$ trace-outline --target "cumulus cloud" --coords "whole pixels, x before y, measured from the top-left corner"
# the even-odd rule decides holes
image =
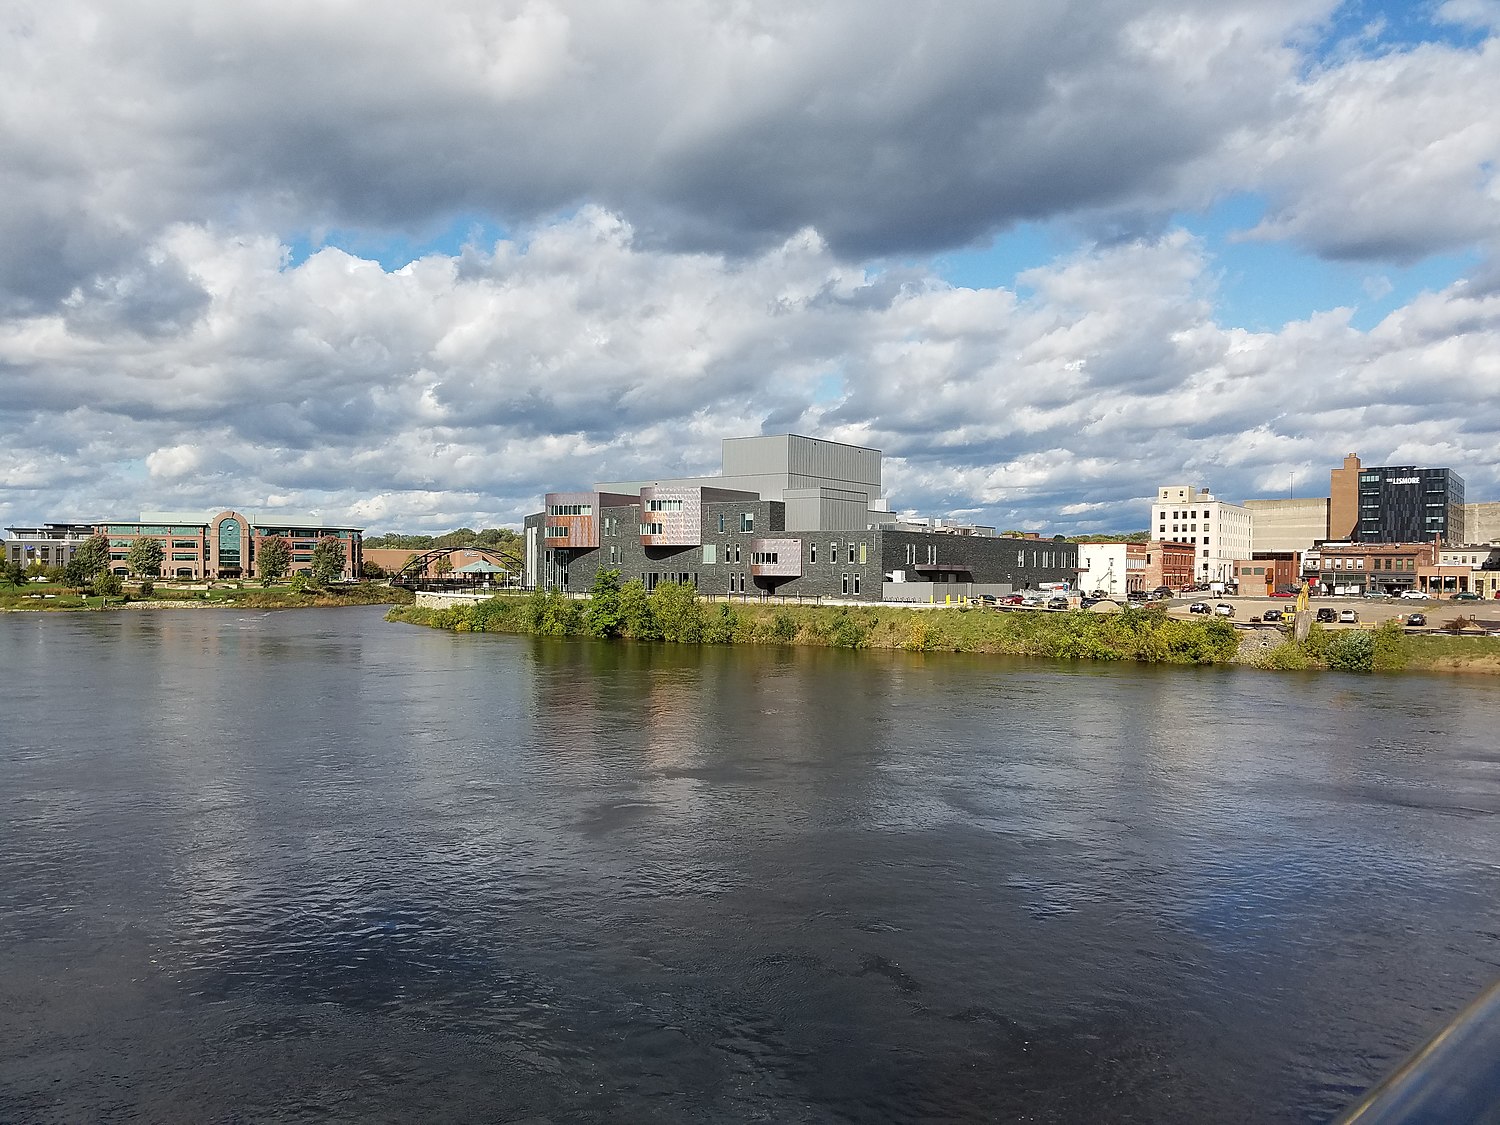
[[[1185,478],[1245,497],[1296,474],[1309,488],[1344,451],[1449,464],[1469,474],[1471,495],[1493,495],[1500,191],[1495,178],[1500,67],[1491,3],[1449,0],[1433,16],[1471,29],[1457,41],[1386,45],[1378,28],[1332,43],[1336,0],[1003,3],[785,2],[443,0],[423,6],[267,0],[207,7],[182,0],[52,0],[0,12],[0,355],[0,517],[33,520],[167,507],[315,508],[385,528],[516,522],[551,486],[714,470],[722,436],[789,429],[882,446],[898,506],[1058,530],[1138,525],[1155,485]],[[1244,238],[1282,241],[1326,258],[1366,260],[1372,298],[1394,293],[1385,271],[1437,253],[1475,255],[1467,279],[1407,301],[1367,330],[1353,308],[1330,308],[1262,333],[1225,322],[1213,245],[1178,218],[1234,192],[1255,195],[1266,209]],[[985,289],[948,285],[922,255],[976,243],[1030,219],[1086,234],[1052,260]],[[507,236],[389,266],[320,242],[322,231],[420,241],[458,217]]]
[[[91,293],[63,313],[12,320],[0,336],[0,447],[32,451],[3,465],[13,492],[0,513],[57,519],[160,507],[266,506],[321,510],[380,528],[516,523],[549,490],[603,479],[713,472],[721,437],[785,428],[877,445],[887,453],[887,487],[898,506],[940,515],[960,509],[990,523],[1061,530],[1136,526],[1156,485],[1186,479],[1244,498],[1297,475],[1312,492],[1345,451],[1468,467],[1475,495],[1496,489],[1492,464],[1500,420],[1491,392],[1500,379],[1500,298],[1459,284],[1409,303],[1366,332],[1339,310],[1260,334],[1215,322],[1212,260],[1190,234],[1082,250],[1023,275],[1015,289],[965,290],[910,269],[898,278],[849,267],[818,237],[804,233],[749,259],[642,247],[620,217],[590,207],[519,242],[431,256],[394,271],[329,248],[294,266],[274,242],[178,226],[153,251],[207,295],[199,315],[146,345],[130,324],[78,316],[110,293]]]

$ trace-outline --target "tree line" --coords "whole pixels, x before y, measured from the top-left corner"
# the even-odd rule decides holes
[[[390,533],[384,535],[364,538],[363,547],[378,549],[406,549],[418,551],[446,548],[481,547],[493,549],[520,548],[522,540],[521,534],[509,528],[489,528],[479,531],[464,526],[453,531],[438,536],[418,534]]]

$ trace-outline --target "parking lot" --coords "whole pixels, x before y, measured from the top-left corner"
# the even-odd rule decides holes
[[[1500,630],[1500,601],[1464,601],[1401,599],[1393,598],[1371,599],[1351,597],[1314,597],[1309,603],[1312,608],[1351,609],[1358,613],[1359,623],[1377,625],[1393,618],[1404,622],[1410,613],[1425,614],[1427,630],[1440,629],[1457,617],[1474,618],[1487,630]],[[1173,616],[1189,616],[1188,606],[1198,600],[1213,606],[1223,603],[1235,606],[1234,621],[1243,626],[1273,607],[1290,615],[1296,603],[1296,598],[1243,597],[1194,594],[1172,599],[1168,612]],[[1324,624],[1324,628],[1346,628],[1358,626]]]

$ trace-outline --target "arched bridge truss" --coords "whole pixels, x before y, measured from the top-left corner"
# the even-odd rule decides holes
[[[428,568],[442,558],[461,553],[477,555],[493,564],[504,567],[512,575],[522,570],[523,564],[518,553],[492,548],[473,546],[457,546],[430,550],[412,557],[405,564],[390,580],[392,585],[413,586],[420,582],[432,580],[427,577]]]

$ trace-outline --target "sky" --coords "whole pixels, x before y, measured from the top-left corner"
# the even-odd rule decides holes
[[[0,5],[0,526],[191,510],[307,513],[381,532],[517,525],[549,489],[717,472],[722,437],[792,432],[879,447],[893,509],[1063,535],[1143,528],[1158,485],[1197,484],[1228,500],[1323,493],[1346,452],[1369,464],[1450,467],[1466,478],[1468,500],[1500,500],[1500,0],[1050,0],[425,0],[239,0],[8,0]]]

